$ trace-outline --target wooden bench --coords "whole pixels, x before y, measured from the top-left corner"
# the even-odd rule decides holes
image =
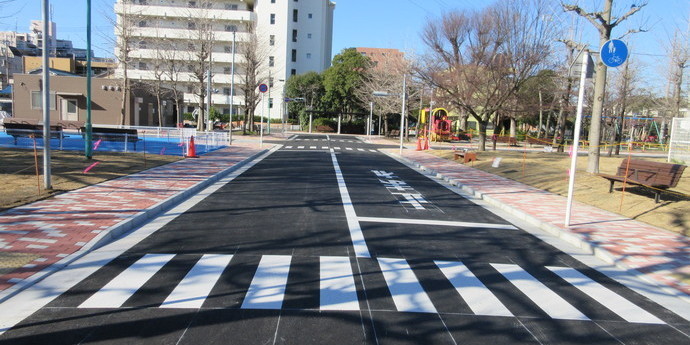
[[[638,185],[649,188],[655,195],[655,203],[659,203],[660,195],[663,190],[677,186],[680,179],[685,168],[685,165],[649,161],[637,159],[628,159],[622,161],[620,166],[618,167],[616,175],[602,174],[597,174],[610,181],[610,187],[609,191],[611,194],[615,182],[623,182],[627,184]]]
[[[517,146],[517,140],[515,137],[503,136],[494,136],[493,135],[492,140],[498,143],[507,143],[511,146]]]
[[[400,131],[398,130],[391,130],[388,135],[390,137],[399,137],[400,135]]]
[[[138,138],[138,133],[136,129],[111,128],[101,127],[92,127],[92,140],[97,141],[99,140],[113,142],[125,142],[125,151],[126,151],[128,143],[133,143],[134,152],[136,149],[136,145],[140,138]],[[80,131],[84,139],[86,136],[86,131],[85,127],[81,127]]]
[[[13,137],[14,141],[14,145],[17,145],[18,138],[23,137],[43,138],[43,125],[27,123],[11,122],[5,122],[3,125],[7,134]],[[49,127],[50,129],[50,138],[60,140],[60,147],[62,147],[62,141],[64,137],[62,127],[57,125],[53,125]]]
[[[553,138],[541,138],[529,137],[529,136],[525,138],[527,142],[532,148],[532,145],[537,144],[535,145],[551,146],[553,142]]]
[[[476,156],[476,153],[472,152],[460,151],[455,151],[454,154],[454,160],[458,160],[459,158],[463,158],[463,162],[464,164],[478,160]]]

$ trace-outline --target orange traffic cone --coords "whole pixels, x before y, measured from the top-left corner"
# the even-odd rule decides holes
[[[429,150],[429,140],[427,137],[424,142],[424,145],[423,150]]]
[[[194,139],[194,136],[191,136],[188,145],[187,154],[184,156],[187,158],[199,158],[196,154]]]
[[[420,138],[418,138],[417,141],[416,147],[416,151],[420,151],[422,150]]]

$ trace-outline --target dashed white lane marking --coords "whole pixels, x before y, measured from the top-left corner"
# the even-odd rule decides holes
[[[242,309],[280,309],[283,303],[290,265],[291,260],[291,256],[277,255],[264,255],[261,260],[242,305]]]
[[[201,308],[206,298],[232,258],[232,255],[207,254],[202,257],[188,273],[161,305],[162,308]]]
[[[331,150],[331,156],[343,205],[349,230],[351,237],[355,254],[360,257],[370,257],[369,251],[352,202],[341,170],[336,157],[334,150]]]
[[[402,259],[386,258],[377,258],[385,280],[390,291],[395,305],[398,311],[436,313],[436,309],[416,277],[406,260]]]
[[[298,146],[298,149],[303,149],[306,147],[304,146]]]
[[[404,224],[423,225],[443,226],[458,227],[483,228],[517,230],[515,226],[503,224],[479,223],[455,221],[446,221],[422,219],[385,218],[376,217],[357,217],[360,222],[392,223]]]
[[[578,271],[574,269],[565,267],[546,267],[550,270],[587,295],[593,298],[610,310],[629,322],[657,324],[664,324],[664,322],[648,312],[639,307]]]
[[[315,149],[318,147],[314,146],[310,146],[310,149]]]
[[[157,272],[170,260],[174,257],[174,254],[147,254],[121,273],[88,299],[81,304],[78,308],[118,308],[142,286],[147,281]]]
[[[348,147],[348,148],[345,149],[351,151],[354,149]]]
[[[511,264],[490,264],[512,284],[522,292],[549,316],[555,319],[582,320],[591,320],[553,291],[517,265]]]
[[[360,310],[354,278],[351,263],[349,257],[320,257],[320,310]]]
[[[487,287],[461,262],[439,261],[435,261],[435,263],[446,277],[452,284],[473,312],[478,315],[499,316],[514,316]]]

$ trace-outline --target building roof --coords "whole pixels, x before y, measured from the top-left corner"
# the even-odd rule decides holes
[[[49,71],[50,75],[57,76],[71,76],[78,77],[79,75],[67,72],[60,70],[50,68]],[[42,74],[43,70],[42,68],[38,68],[30,71],[26,74],[31,74],[35,75],[38,74]]]

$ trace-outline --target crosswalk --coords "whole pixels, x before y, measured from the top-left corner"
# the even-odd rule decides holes
[[[297,138],[290,141],[299,141],[320,142],[331,142],[350,143],[362,143],[362,141],[358,140],[337,139],[331,139],[311,138]]]
[[[282,148],[289,150],[330,150],[331,147],[327,146],[305,145],[287,145]],[[332,150],[339,151],[368,152],[375,153],[379,151],[374,149],[356,148],[348,147],[334,146]]]
[[[541,271],[553,274],[554,278],[544,281],[517,264],[493,263],[485,266],[494,270],[488,274],[483,268],[476,274],[473,268],[460,261],[431,261],[427,266],[413,265],[403,258],[382,258],[368,259],[333,256],[310,258],[319,269],[305,272],[304,257],[298,260],[289,255],[263,255],[255,266],[243,262],[233,265],[236,255],[206,254],[194,261],[180,280],[172,283],[168,282],[155,290],[167,291],[157,300],[146,305],[164,308],[197,309],[210,307],[207,300],[214,290],[216,296],[243,294],[240,309],[282,309],[294,283],[314,281],[311,291],[319,306],[306,306],[302,308],[335,311],[354,311],[367,309],[366,299],[376,295],[382,299],[382,284],[387,288],[386,297],[397,312],[426,313],[449,312],[448,300],[440,301],[434,291],[442,288],[457,295],[465,303],[454,312],[486,316],[509,317],[524,316],[521,308],[515,306],[516,295],[524,296],[528,309],[538,309],[552,319],[585,321],[599,319],[602,315],[592,315],[591,308],[578,309],[584,296],[602,307],[610,314],[632,323],[659,324],[665,323],[644,309],[577,270],[569,267],[543,267]],[[175,264],[176,254],[146,254],[98,288],[85,295],[78,308],[121,308],[141,290],[152,290],[149,281],[156,281],[156,276]],[[233,291],[215,290],[220,283],[242,281],[236,277],[247,273],[248,268],[252,276],[243,288],[235,286]],[[444,277],[447,282],[441,283],[437,279],[431,284],[423,278],[438,273],[437,277]],[[360,262],[367,260],[373,269],[359,272]],[[583,293],[577,298],[567,296],[562,292],[569,289]],[[495,283],[497,274],[509,283],[497,287]],[[313,279],[291,280],[293,276],[307,277],[314,274]],[[380,277],[381,286],[376,286],[376,276]],[[174,286],[171,291],[163,286]],[[555,284],[564,288],[554,288]],[[147,289],[141,288],[148,283]]]

